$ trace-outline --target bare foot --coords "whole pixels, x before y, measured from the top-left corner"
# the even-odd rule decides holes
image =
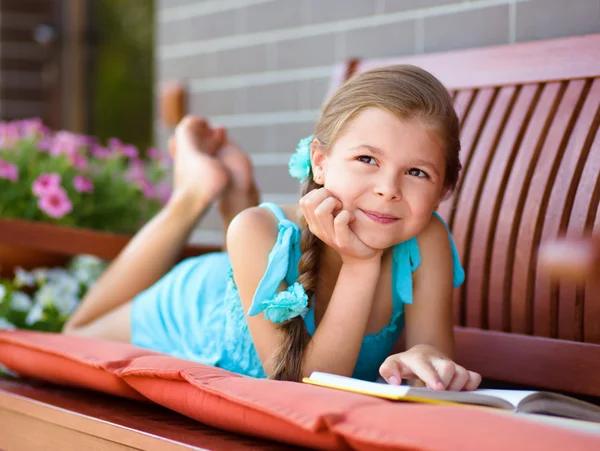
[[[183,192],[199,200],[199,204],[208,204],[217,198],[229,184],[230,177],[228,171],[215,155],[223,143],[222,138],[209,127],[207,121],[201,118],[187,115],[178,125],[173,136],[169,142],[169,150],[174,160],[173,187],[174,192]]]
[[[218,206],[226,227],[236,214],[247,208],[258,205],[259,197],[253,174],[253,168],[250,157],[235,143],[228,138],[225,130],[219,127],[215,129],[215,134],[223,139],[223,145],[216,155],[218,160],[224,165],[230,175],[229,183],[222,193]]]

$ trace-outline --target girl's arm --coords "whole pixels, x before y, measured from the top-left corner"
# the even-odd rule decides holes
[[[453,264],[449,236],[444,224],[434,216],[424,231],[417,237],[421,258],[421,266],[413,273],[413,304],[405,306],[406,324],[405,328],[406,344],[406,351],[390,356],[381,366],[380,373],[391,384],[400,383],[401,379],[416,380],[416,385],[425,385],[429,388],[443,390],[473,390],[481,383],[481,376],[453,362],[454,348],[452,295],[453,291]]]
[[[420,266],[413,274],[413,303],[405,305],[406,325],[406,350],[416,345],[429,345],[439,350],[450,359],[454,359],[453,310],[452,304],[453,286],[453,265],[451,247],[448,232],[444,225],[437,217],[433,216],[431,222],[417,238],[421,260]]]
[[[375,258],[351,261],[342,266],[335,288],[325,314],[308,346],[304,356],[302,374],[308,375],[315,370],[350,376],[354,370],[370,314],[375,291],[380,273],[381,255],[377,254]],[[277,235],[277,224],[270,212],[261,208],[253,208],[243,212],[235,218],[230,226],[227,238],[229,251],[235,279],[245,312],[249,309],[256,289],[266,270],[269,253],[275,243]],[[281,341],[279,326],[259,316],[247,317],[250,333],[266,373],[270,373],[272,369],[273,359]],[[278,290],[283,290],[287,287],[283,282]]]

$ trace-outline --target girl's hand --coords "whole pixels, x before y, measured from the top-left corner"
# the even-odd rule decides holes
[[[343,210],[343,204],[325,188],[320,188],[312,191],[300,199],[299,205],[310,230],[316,236],[339,253],[344,263],[357,260],[362,261],[370,260],[381,257],[383,251],[371,248],[364,244],[350,228],[350,223],[355,219],[354,214],[347,210]]]
[[[458,391],[465,390],[475,390],[483,380],[479,374],[468,370],[455,363],[433,347],[428,345],[417,345],[404,352],[389,356],[380,367],[380,374],[389,384],[396,385],[400,384],[403,379],[420,379],[429,389]]]

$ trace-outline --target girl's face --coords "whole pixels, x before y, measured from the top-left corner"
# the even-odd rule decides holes
[[[313,146],[312,156],[313,172],[321,177],[324,187],[343,203],[343,208],[354,213],[356,219],[349,227],[367,246],[376,249],[385,249],[416,236],[427,226],[435,209],[444,196],[445,152],[436,135],[419,119],[404,121],[387,111],[379,108],[370,108],[362,111],[345,128],[344,133],[337,138],[329,152],[324,152],[317,146]]]

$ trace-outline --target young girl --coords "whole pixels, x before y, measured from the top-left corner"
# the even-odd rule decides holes
[[[454,363],[451,292],[465,278],[451,236],[435,209],[455,186],[460,171],[458,121],[448,92],[432,74],[413,66],[394,66],[363,73],[346,82],[324,106],[314,137],[302,141],[290,162],[290,173],[303,181],[303,195],[298,206],[257,205],[257,196],[248,157],[228,140],[223,129],[209,127],[205,120],[187,117],[177,128],[170,147],[174,157],[174,192],[167,206],[136,235],[93,288],[65,327],[65,333],[119,340],[251,376],[297,381],[317,370],[374,381],[380,375],[390,384],[399,384],[404,378],[437,390],[474,390],[482,377]],[[200,216],[216,198],[225,224],[227,253],[215,253],[184,260],[171,269]],[[391,355],[404,330],[406,351]]]

